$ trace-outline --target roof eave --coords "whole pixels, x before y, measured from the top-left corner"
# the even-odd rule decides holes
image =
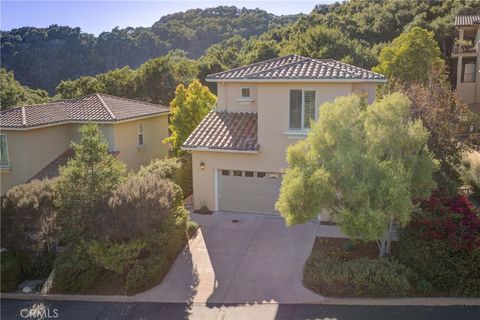
[[[258,150],[240,150],[220,149],[216,149],[204,147],[183,147],[182,145],[181,150],[188,151],[193,151],[212,152],[216,152],[233,153],[237,153],[254,154],[258,154]]]
[[[304,82],[335,83],[386,83],[388,79],[208,79],[207,77],[206,81],[209,82],[247,82],[251,83],[256,82],[284,82],[282,83],[289,82]]]
[[[114,120],[104,120],[100,121],[94,120],[83,120],[63,121],[44,124],[39,125],[16,127],[4,127],[0,126],[0,130],[8,130],[23,131],[43,128],[56,126],[70,124],[84,124],[93,123],[105,125],[108,124],[114,124],[127,123],[125,122],[140,120],[148,118],[170,114],[170,110],[167,110],[160,113],[156,113],[154,114],[136,117],[127,118],[119,120],[118,119]]]

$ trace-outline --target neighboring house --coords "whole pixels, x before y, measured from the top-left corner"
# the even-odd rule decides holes
[[[279,189],[284,170],[287,166],[286,157],[286,148],[291,144],[306,137],[310,126],[309,119],[318,117],[320,105],[337,97],[359,92],[366,94],[370,103],[374,100],[377,84],[386,82],[385,76],[364,69],[329,59],[315,59],[294,55],[290,55],[214,74],[208,76],[206,81],[217,82],[218,102],[215,110],[209,113],[188,138],[182,148],[192,152],[193,164],[193,197],[195,210],[204,207],[215,210],[276,214],[274,206],[279,194]]]
[[[455,25],[457,32],[457,39],[452,51],[452,56],[456,61],[457,70],[456,73],[456,89],[459,97],[475,111],[480,111],[480,80],[478,76],[479,71],[480,53],[479,43],[480,39],[480,16],[457,16],[455,19]]]
[[[65,164],[73,156],[73,152],[70,148],[72,142],[78,142],[80,137],[78,130],[83,124],[91,122],[97,123],[109,146],[109,151],[126,164],[128,169],[138,169],[140,165],[149,163],[152,158],[162,158],[168,153],[168,146],[163,144],[162,140],[168,136],[168,119],[169,109],[159,105],[101,94],[93,94],[87,96],[43,104],[19,107],[2,111],[0,115],[1,179],[1,193],[16,185],[24,183],[34,178],[48,178],[58,175],[58,167]]]

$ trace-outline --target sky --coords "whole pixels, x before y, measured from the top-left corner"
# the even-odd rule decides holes
[[[52,24],[67,25],[74,27],[79,27],[85,32],[97,35],[104,31],[109,31],[117,26],[123,28],[128,26],[137,27],[149,27],[163,15],[195,8],[205,8],[223,5],[234,5],[238,7],[259,8],[274,14],[279,15],[302,13],[309,13],[317,3],[331,3],[335,0],[325,0],[309,1],[305,0],[293,1],[281,1],[270,0],[258,1],[254,0],[248,1],[214,1],[208,0],[186,1],[181,0],[173,1],[156,0],[144,1],[126,1],[122,0],[98,1],[91,0],[83,1],[46,1],[0,0],[0,29],[4,31],[26,26],[41,27],[47,27]]]

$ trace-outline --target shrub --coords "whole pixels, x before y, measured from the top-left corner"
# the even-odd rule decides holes
[[[199,226],[196,222],[192,221],[189,221],[187,225],[187,230],[188,236],[189,238],[193,238],[196,234],[198,230]]]
[[[47,278],[52,270],[54,262],[56,257],[56,253],[52,251],[46,250],[42,251],[39,250],[35,251],[29,251],[25,252],[25,258],[23,268],[23,272],[26,278]]]
[[[463,160],[463,165],[460,170],[463,182],[470,187],[472,193],[475,198],[480,199],[480,153],[476,152],[473,152],[466,154]]]
[[[167,179],[163,179],[153,175],[145,176],[131,176],[116,189],[109,200],[109,205],[111,209],[109,223],[96,232],[100,235],[104,234],[114,240],[133,239],[149,233],[162,224],[164,220],[173,215],[176,209],[183,204],[182,194],[180,188],[173,182]]]
[[[139,175],[144,177],[152,174],[161,179],[169,179],[176,183],[182,190],[184,198],[188,196],[193,192],[192,177],[192,159],[190,154],[186,154],[179,157],[160,160],[153,160],[149,165],[141,167],[138,174]]]
[[[22,269],[25,257],[23,253],[16,251],[6,251],[1,253],[1,279],[0,286],[1,292],[5,292],[12,291],[16,290],[17,286],[22,280]]]
[[[83,292],[92,287],[101,273],[101,269],[96,266],[93,260],[88,253],[85,245],[79,245],[76,247],[71,248],[56,259],[55,264],[54,262],[56,272],[53,285],[53,289],[56,291],[65,292]]]
[[[54,203],[54,194],[53,189],[55,181],[51,180],[35,180],[28,183],[16,186],[7,191],[5,195],[2,199],[2,207],[1,214],[2,224],[1,237],[2,247],[18,250],[41,250],[53,247],[53,237],[54,225],[53,221]]]
[[[145,245],[146,244],[142,241],[137,240],[124,243],[101,242],[97,241],[93,242],[88,248],[88,252],[95,262],[98,265],[108,270],[121,274],[127,270],[133,265],[134,265],[137,259]]]
[[[466,296],[480,296],[480,277],[476,276],[480,274],[480,216],[477,210],[473,208],[466,196],[460,195],[450,198],[436,194],[421,203],[422,211],[414,217],[409,226],[402,231],[400,235],[398,254],[399,261],[409,266],[417,273],[420,280],[430,283],[436,291],[444,294]]]
[[[306,263],[304,270],[304,285],[308,288],[322,295],[339,296],[372,296],[376,297],[397,296],[405,296],[411,289],[409,279],[412,275],[411,269],[393,260],[389,260],[384,258],[376,259],[362,258],[354,260],[343,261],[336,258],[325,257],[313,251]]]
[[[140,261],[134,265],[132,269],[128,273],[126,283],[126,287],[127,293],[132,294],[138,292],[143,291],[152,287],[157,284],[161,281],[168,271],[170,265],[169,261],[165,256],[161,255],[155,255],[149,257],[142,261]]]

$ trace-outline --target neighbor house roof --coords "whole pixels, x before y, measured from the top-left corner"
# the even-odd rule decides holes
[[[40,180],[48,178],[49,179],[53,178],[58,176],[60,167],[66,165],[69,160],[75,155],[73,148],[69,148],[66,150],[43,168],[28,180],[27,182],[37,179]],[[119,151],[109,151],[115,158],[119,153]]]
[[[480,16],[478,15],[460,15],[455,17],[455,26],[472,26],[480,23]]]
[[[87,122],[114,122],[143,117],[168,113],[169,109],[163,106],[140,101],[117,97],[109,95],[97,93],[77,98],[61,100],[43,104],[24,106],[5,110],[0,112],[0,128],[31,128],[48,125],[64,123]]]
[[[317,59],[305,57],[296,54],[292,54],[282,57],[280,57],[241,67],[213,74],[207,76],[207,81],[293,81],[297,80],[320,81],[359,81],[382,82],[386,82],[386,76],[358,67],[331,59]]]
[[[234,151],[255,152],[258,150],[257,135],[257,112],[240,112],[212,111],[207,115],[190,135],[181,148],[188,150]]]

